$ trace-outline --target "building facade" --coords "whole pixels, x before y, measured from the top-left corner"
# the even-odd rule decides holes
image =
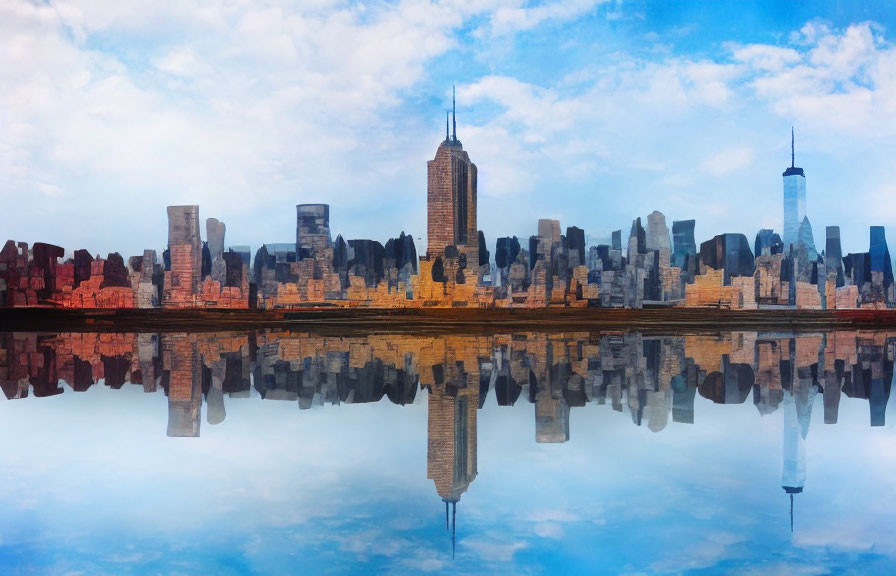
[[[428,174],[427,185],[427,224],[428,242],[426,254],[431,259],[442,255],[447,246],[456,246],[459,252],[478,256],[477,199],[477,169],[462,146],[456,135],[456,120],[452,121],[453,133],[449,135],[446,115],[446,139],[440,145],[433,160],[427,163]]]

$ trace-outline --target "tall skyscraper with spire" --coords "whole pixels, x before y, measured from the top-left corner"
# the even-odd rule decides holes
[[[471,257],[478,254],[477,201],[477,168],[470,160],[456,134],[456,113],[455,100],[453,95],[451,115],[452,130],[449,134],[448,118],[446,114],[446,138],[440,145],[433,160],[428,162],[428,183],[427,206],[428,232],[427,257],[434,258],[441,255],[446,247],[452,245],[457,246],[460,252],[466,253]]]
[[[795,166],[794,135],[792,127],[792,164],[783,173],[783,242],[786,253],[792,243],[795,247],[798,243],[799,227],[806,215],[806,190],[805,175],[803,169]]]

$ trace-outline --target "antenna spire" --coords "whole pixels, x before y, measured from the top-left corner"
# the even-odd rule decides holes
[[[794,141],[794,130],[792,125],[792,147],[791,145],[792,151],[792,162],[791,167],[795,167],[795,162]]]
[[[456,133],[456,114],[455,91],[455,87],[453,84],[452,89],[452,119],[453,137],[453,141],[457,142]]]

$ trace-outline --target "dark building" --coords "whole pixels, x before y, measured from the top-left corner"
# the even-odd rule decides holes
[[[731,276],[751,276],[754,271],[754,258],[746,238],[743,234],[733,234],[729,233],[717,235],[712,239],[702,243],[700,247],[700,260],[702,264],[717,270],[724,270],[724,284],[729,285]]]
[[[672,265],[680,268],[684,268],[688,257],[696,254],[696,246],[694,233],[695,223],[694,219],[689,220],[673,221],[672,231],[673,239],[673,244]]]
[[[784,246],[780,236],[771,229],[761,229],[757,234],[754,243],[754,255],[757,257],[764,255],[771,255],[783,253]]]
[[[325,249],[332,246],[329,224],[329,204],[301,204],[297,207],[296,248],[297,259],[314,257],[321,254]]]

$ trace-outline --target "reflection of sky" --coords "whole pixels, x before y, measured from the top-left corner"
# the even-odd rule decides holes
[[[330,406],[300,412],[294,403],[226,398],[227,420],[214,427],[203,420],[200,439],[166,437],[167,399],[127,385],[117,392],[98,385],[83,393],[0,402],[0,430],[7,443],[0,453],[0,565],[5,573],[266,573],[270,572],[345,573],[455,572],[460,573],[743,573],[747,574],[894,573],[896,546],[890,534],[896,511],[896,458],[892,407],[885,428],[869,428],[868,401],[842,398],[838,425],[823,425],[821,396],[817,397],[807,444],[806,490],[795,498],[795,533],[789,531],[789,501],[781,488],[782,410],[761,418],[752,404],[720,406],[697,396],[694,425],[672,423],[658,434],[632,424],[630,416],[594,404],[572,409],[568,444],[535,444],[534,407],[521,399],[513,408],[498,407],[492,391],[478,419],[478,476],[457,507],[457,557],[452,561],[443,505],[426,475],[427,405],[424,391],[410,407],[388,404]]]

